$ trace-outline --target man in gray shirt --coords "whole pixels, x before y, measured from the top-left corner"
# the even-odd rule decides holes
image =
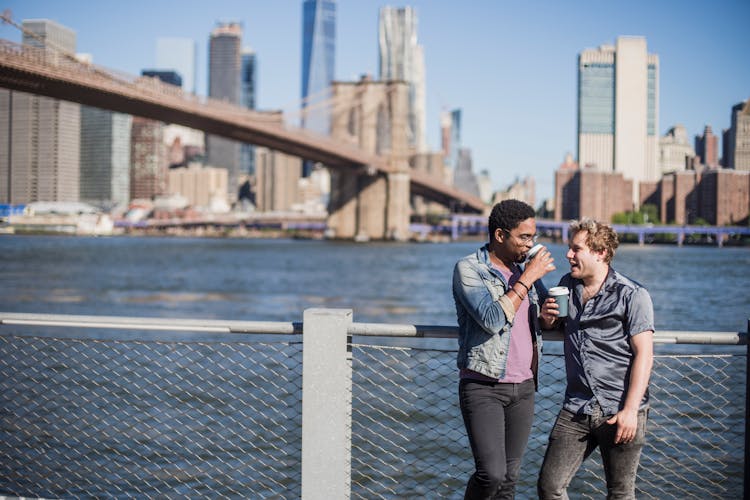
[[[570,289],[569,313],[566,318],[558,318],[558,307],[552,298],[546,300],[541,310],[542,327],[550,329],[563,323],[567,384],[564,403],[551,432],[538,483],[539,498],[544,499],[568,499],[566,489],[581,464],[598,445],[601,452],[609,498],[635,498],[635,479],[641,451],[644,444],[649,395],[648,384],[653,362],[653,306],[647,290],[635,282],[615,271],[610,265],[618,244],[617,236],[611,226],[592,220],[584,219],[571,223],[569,249],[566,255],[572,271],[561,278],[559,285]]]

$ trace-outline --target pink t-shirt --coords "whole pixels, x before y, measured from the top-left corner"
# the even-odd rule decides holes
[[[506,383],[520,383],[533,378],[533,373],[531,368],[534,347],[532,341],[532,335],[528,319],[529,309],[529,300],[526,295],[516,313],[513,325],[510,332],[511,336],[507,361],[505,376],[496,381]],[[492,266],[502,274],[511,287],[520,278],[521,272],[519,266],[514,266],[512,273],[498,267]],[[495,380],[481,374],[467,370],[461,370],[461,378],[473,378],[481,380]],[[520,291],[522,286],[517,287]]]
[[[499,380],[500,382],[515,383],[523,382],[533,377],[533,373],[531,368],[533,355],[532,335],[528,319],[529,311],[529,300],[526,295],[516,313],[513,325],[511,329],[511,337],[506,368],[505,377]],[[519,266],[514,266],[514,273],[495,268],[503,274],[511,287],[520,278],[521,272]]]

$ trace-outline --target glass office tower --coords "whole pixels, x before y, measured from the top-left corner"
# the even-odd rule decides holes
[[[255,52],[249,48],[243,48],[241,56],[241,87],[240,104],[244,107],[250,109],[256,109],[256,91],[257,61]],[[254,146],[249,144],[242,144],[241,149],[241,157],[240,172],[244,174],[255,174],[255,153]]]
[[[130,201],[131,136],[132,116],[88,106],[81,106],[80,179],[80,197],[82,201],[106,208],[124,204]]]
[[[301,95],[302,101],[301,127],[325,135],[330,135],[331,92],[330,87],[334,78],[335,62],[335,35],[336,5],[335,0],[305,0],[303,4],[302,69]],[[312,170],[312,161],[303,161],[303,176],[308,177]]]
[[[209,86],[208,93],[210,98],[236,105],[240,105],[241,99],[241,48],[242,29],[239,23],[219,23],[211,33],[209,45]],[[206,150],[207,162],[210,166],[228,169],[228,200],[230,204],[237,200],[238,180],[241,152],[241,143],[218,136],[208,135],[206,139]]]
[[[302,113],[301,126],[310,130],[327,135],[330,131],[330,85],[334,78],[335,58],[335,23],[336,5],[334,0],[305,0],[303,4],[302,72]]]

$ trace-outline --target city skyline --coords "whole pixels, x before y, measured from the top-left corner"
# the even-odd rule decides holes
[[[684,125],[691,140],[709,124],[717,134],[730,125],[731,106],[750,97],[750,68],[740,63],[750,51],[750,37],[742,33],[742,22],[750,13],[750,6],[741,2],[723,2],[700,10],[698,2],[635,2],[620,6],[578,1],[574,8],[553,2],[537,2],[518,5],[505,2],[476,1],[457,8],[455,3],[418,0],[401,5],[415,7],[419,21],[418,34],[425,55],[428,148],[436,152],[440,147],[439,112],[459,108],[463,113],[462,144],[471,149],[475,171],[489,170],[495,191],[506,187],[518,174],[533,175],[537,181],[537,200],[552,196],[553,173],[567,153],[576,151],[576,63],[579,52],[613,42],[621,35],[643,36],[661,62],[659,137],[678,123]],[[48,18],[77,31],[79,52],[92,54],[94,63],[135,75],[155,65],[154,54],[158,37],[188,37],[198,42],[198,94],[206,95],[208,35],[218,20],[237,19],[244,25],[243,44],[254,47],[259,61],[257,109],[298,110],[300,90],[301,0],[270,2],[218,1],[186,8],[175,2],[140,2],[100,5],[72,1],[61,4],[45,0],[6,3],[1,9],[11,9],[14,20]],[[351,81],[366,73],[378,75],[377,36],[378,13],[384,2],[338,0],[337,5],[337,80]],[[0,37],[20,42],[21,36],[14,27],[0,26]]]

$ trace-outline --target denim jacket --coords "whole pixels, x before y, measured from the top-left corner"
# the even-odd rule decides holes
[[[459,348],[457,358],[458,369],[468,369],[493,378],[501,378],[505,376],[507,357],[515,311],[506,295],[509,287],[503,275],[491,266],[489,258],[489,245],[485,244],[474,253],[459,260],[455,266],[453,276],[453,292],[459,328]],[[531,288],[528,295],[530,301],[528,318],[522,318],[528,321],[535,350],[531,368],[534,374],[535,385],[538,379],[538,365],[542,349],[541,325],[539,321],[540,303],[547,297],[547,291],[540,279]]]

